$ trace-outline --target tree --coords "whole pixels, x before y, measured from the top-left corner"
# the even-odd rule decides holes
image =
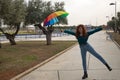
[[[52,33],[54,30],[55,29],[51,26],[50,26],[46,28],[41,25],[41,23],[37,24],[34,25],[40,28],[38,29],[41,29],[46,36],[46,39],[47,45],[51,45],[52,41],[51,39]]]
[[[54,7],[50,6],[50,2],[49,1],[47,5],[46,3],[46,8],[44,10],[45,12],[43,13],[47,15],[47,16],[51,14],[52,12],[61,10],[64,11],[65,11],[64,8],[64,2],[58,3],[60,2],[56,2],[54,6],[52,6]],[[52,32],[54,31],[54,27],[51,25],[52,26],[47,26],[47,28],[41,26],[41,24],[36,25],[41,29],[46,36],[47,44],[48,45],[50,45],[52,42],[51,38],[52,36]],[[66,18],[57,17],[59,20],[60,21],[56,24],[67,24],[67,19]]]
[[[113,18],[109,21],[107,23],[108,26],[112,27],[112,28],[116,34],[118,31],[120,35],[120,12],[118,12],[117,15],[117,17],[111,17]],[[115,25],[116,22],[116,27]]]
[[[0,0],[0,18],[2,19],[6,17],[9,11],[9,7],[11,2],[11,0]]]
[[[116,31],[115,26],[115,18],[113,16],[111,20],[107,22],[107,25],[112,28],[114,32]]]
[[[50,26],[45,27],[41,25],[41,24],[47,16],[51,14],[51,13],[56,11],[59,10],[64,10],[64,3],[63,2],[59,3],[56,2],[55,5],[52,5],[51,1],[45,2],[44,2],[41,0],[33,0],[29,2],[27,9],[27,14],[26,19],[27,23],[35,24],[35,26],[40,27],[38,28],[42,30],[42,31],[46,36],[47,45],[50,45],[51,44],[51,40],[52,32],[54,31],[54,27],[52,25]],[[63,21],[62,18],[59,18],[60,21],[59,24],[62,23],[63,24],[67,24],[67,19],[65,23],[64,19]],[[34,14],[34,15],[31,14],[35,13]]]
[[[120,35],[120,12],[118,12],[117,15],[117,30],[119,33]]]
[[[1,3],[2,1],[1,6],[1,14],[0,14],[2,19],[4,20],[5,24],[9,25],[7,29],[4,29],[0,28],[0,30],[6,37],[9,41],[10,41],[11,45],[16,45],[16,43],[14,39],[18,32],[20,28],[20,24],[23,20],[24,21],[26,13],[25,12],[26,8],[26,4],[25,4],[24,0],[2,0]]]
[[[1,44],[1,39],[0,42],[0,49],[2,47]],[[1,32],[0,35],[1,37]]]
[[[28,24],[32,24],[39,23],[40,21],[40,24],[43,20],[44,19],[43,16],[44,15],[43,10],[44,4],[42,0],[32,0],[28,2],[27,10],[27,14],[25,18],[25,23]]]
[[[26,23],[27,24],[37,24],[34,26],[36,26],[43,31],[44,34],[46,35],[47,45],[52,44],[48,42],[50,41],[51,43],[50,39],[51,41],[51,34],[53,30],[50,30],[50,27],[48,28],[43,27],[41,24],[48,15],[53,12],[53,7],[51,1],[45,2],[44,2],[41,0],[33,0],[29,1],[27,8]],[[39,24],[41,25],[38,25]]]

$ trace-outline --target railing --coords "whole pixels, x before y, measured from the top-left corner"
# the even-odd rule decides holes
[[[22,40],[35,39],[45,38],[46,36],[43,34],[19,34],[17,35],[16,35],[15,39],[18,40]],[[60,33],[62,32],[58,33],[52,33],[52,37],[57,37],[68,36],[68,34],[64,33]],[[6,35],[1,35],[0,37],[0,41],[7,41],[6,37],[4,36]]]

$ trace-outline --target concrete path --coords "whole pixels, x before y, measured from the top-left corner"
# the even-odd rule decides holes
[[[81,55],[78,43],[76,46],[75,46],[71,49],[67,51],[63,54],[49,62],[40,67],[26,75],[25,75],[18,80],[82,80],[81,78],[83,74],[82,63],[81,59]],[[120,80],[120,49],[116,46],[114,42],[110,40],[106,40],[106,35],[105,31],[100,31],[95,34],[91,35],[89,39],[89,42],[100,55],[110,64],[113,69],[110,73],[105,66],[97,59],[93,56],[88,53],[87,56],[88,74],[89,78],[85,80]],[[71,39],[75,40],[75,38],[70,36],[68,36],[72,38],[68,38],[66,39]],[[66,40],[65,37],[64,39]],[[60,39],[62,39],[61,37]]]

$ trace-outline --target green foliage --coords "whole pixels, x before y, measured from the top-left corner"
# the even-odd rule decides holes
[[[117,20],[117,24],[119,28],[120,26],[120,12],[118,12],[117,15],[118,19]]]
[[[4,18],[5,23],[9,24],[10,25],[14,25],[19,23],[23,21],[24,21],[25,16],[26,12],[25,13],[26,9],[26,3],[25,5],[24,0],[1,0],[1,5],[0,3],[1,6],[0,11],[0,15],[3,20]]]
[[[65,11],[64,6],[65,6],[64,2],[55,2],[53,5],[51,1],[35,0],[29,0],[29,2],[27,4],[23,1],[25,0],[0,0],[0,19],[3,19],[6,24],[11,25],[19,24],[20,22],[24,22],[24,20],[26,24],[30,24],[39,23],[43,22],[46,17],[53,12],[61,10]],[[57,18],[59,19],[59,23],[57,24],[67,24],[67,18]]]
[[[11,0],[0,0],[0,18],[4,19],[5,17],[6,19],[8,12],[9,14],[9,11]]]
[[[117,15],[117,17],[112,17],[112,19],[111,20],[107,22],[107,25],[111,27],[115,27],[115,19],[118,27],[119,25],[120,27],[120,12],[118,12]]]
[[[12,2],[12,5],[10,13],[9,23],[12,24],[17,24],[24,21],[26,13],[25,10],[26,12],[26,6],[24,2],[24,0],[16,0]]]
[[[109,27],[113,27],[111,28],[115,31],[113,32],[117,32],[117,30],[120,34],[120,12],[118,12],[117,15],[117,17],[112,17],[112,19],[111,20],[107,22],[107,24]],[[116,22],[116,26],[115,24]]]
[[[42,22],[42,17],[43,13],[42,10],[43,4],[42,0],[32,0],[28,2],[27,10],[27,14],[25,20],[27,25],[28,24],[32,24],[38,22]]]
[[[61,10],[65,11],[64,8],[64,2],[55,2],[53,6],[51,2],[52,1],[45,2],[47,1],[39,0],[32,0],[28,2],[27,13],[26,18],[25,22],[26,20],[26,24],[27,24],[42,23],[47,16],[51,14],[51,13],[56,11]],[[58,22],[62,24],[67,24],[67,19],[65,18],[59,18],[60,21]]]
[[[107,25],[111,27],[115,27],[115,21],[111,20],[112,21],[107,22]]]

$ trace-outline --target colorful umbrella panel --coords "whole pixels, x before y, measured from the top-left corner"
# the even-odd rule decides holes
[[[47,26],[52,25],[58,22],[59,20],[58,21],[57,17],[65,17],[69,14],[67,12],[63,11],[56,11],[58,12],[51,13],[44,21],[44,26]]]

